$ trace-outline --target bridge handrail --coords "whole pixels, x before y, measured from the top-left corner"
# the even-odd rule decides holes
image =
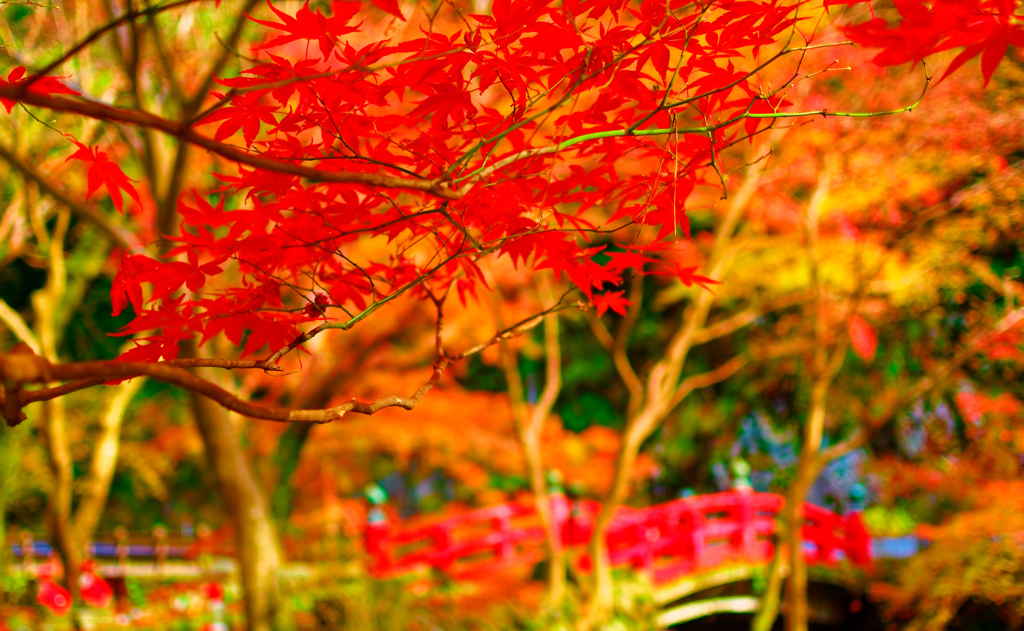
[[[698,569],[716,566],[727,561],[762,562],[772,557],[773,547],[769,538],[775,531],[775,516],[785,504],[781,495],[739,490],[674,500],[647,508],[620,507],[613,517],[606,540],[612,565],[628,565],[651,571],[658,582]],[[480,509],[406,530],[384,521],[368,524],[365,534],[366,549],[371,558],[371,572],[377,575],[395,575],[426,565],[459,576],[477,573],[493,566],[538,558],[545,536],[532,504],[512,503]],[[802,532],[810,548],[805,552],[810,563],[832,564],[844,557],[859,566],[871,564],[870,538],[858,514],[844,516],[811,504],[805,504]],[[571,547],[588,543],[600,505],[590,500],[572,502],[562,494],[551,497],[551,513],[561,539],[555,545]],[[584,568],[588,563],[585,555],[579,556]]]

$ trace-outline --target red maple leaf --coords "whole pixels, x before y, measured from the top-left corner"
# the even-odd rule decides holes
[[[112,282],[111,293],[112,315],[116,318],[130,302],[136,314],[141,314],[143,305],[143,297],[140,277],[153,268],[155,264],[154,260],[142,255],[125,254]]]
[[[80,93],[60,83],[57,78],[49,77],[34,78],[28,89],[30,93],[45,95],[60,94],[80,95]],[[0,86],[9,86],[14,87],[30,80],[25,76],[27,68],[20,66],[10,72],[6,81],[0,78]],[[0,98],[0,102],[5,108],[9,115],[17,101],[8,98]]]
[[[276,108],[270,106],[250,105],[243,100],[236,105],[225,107],[215,111],[198,122],[197,125],[203,125],[220,121],[224,121],[215,132],[214,139],[219,142],[224,141],[241,129],[247,147],[251,147],[260,129],[262,122],[272,126],[277,126],[277,121],[273,114]]]
[[[877,336],[873,328],[860,315],[853,315],[849,321],[848,326],[851,343],[854,351],[863,361],[869,362],[874,359],[878,344]]]
[[[592,302],[596,309],[598,316],[601,316],[609,309],[621,315],[626,315],[626,308],[633,303],[624,297],[624,292],[620,291],[610,291],[599,295],[595,295]]]
[[[683,267],[677,261],[672,269],[666,268],[660,271],[650,272],[655,274],[676,276],[686,287],[690,287],[695,284],[711,292],[709,284],[722,284],[721,282],[695,273],[699,266]]]
[[[405,21],[404,15],[402,13],[398,4],[397,0],[370,0],[374,5],[385,12],[397,17],[403,21]]]
[[[279,23],[256,19],[249,16],[252,21],[274,29],[288,33],[274,38],[255,48],[264,49],[283,45],[295,41],[305,41],[316,42],[325,61],[329,58],[340,36],[356,31],[356,28],[347,26],[348,21],[359,11],[359,4],[352,2],[333,2],[332,7],[334,15],[330,17],[310,10],[308,1],[296,13],[294,17],[276,8],[268,1],[268,7],[283,21]],[[400,18],[395,0],[389,0],[396,5],[395,9]],[[386,7],[380,7],[390,13]]]
[[[987,85],[996,67],[1007,51],[1008,45],[1019,46],[1024,45],[1024,29],[1014,15],[1015,3],[1004,0],[974,0],[942,1],[906,0],[895,5],[902,19],[892,27],[885,19],[876,18],[843,29],[848,38],[862,46],[882,49],[873,62],[886,67],[919,60],[935,53],[963,46],[964,50],[952,61],[940,80],[944,79],[967,62],[980,54],[983,79]]]
[[[123,212],[123,200],[121,188],[138,204],[141,205],[140,197],[129,179],[116,163],[110,161],[106,153],[95,148],[91,148],[72,138],[73,142],[80,148],[66,160],[80,160],[91,163],[88,173],[88,183],[87,198],[91,196],[101,185],[105,185],[114,205],[119,211]]]

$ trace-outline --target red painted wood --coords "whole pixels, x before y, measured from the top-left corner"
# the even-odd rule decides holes
[[[762,563],[774,554],[770,538],[775,531],[775,516],[785,504],[782,496],[739,490],[681,499],[642,509],[623,507],[616,512],[606,540],[612,565],[629,565],[650,572],[657,583],[692,572],[728,563]],[[531,504],[513,503],[478,510],[410,529],[382,521],[369,523],[364,538],[373,574],[380,576],[399,574],[423,568],[436,568],[456,578],[486,577],[488,571],[511,564],[531,563],[543,558],[544,531]],[[803,536],[808,545],[807,558],[810,563],[834,564],[843,558],[864,567],[871,563],[870,538],[858,514],[843,516],[808,503],[804,508]],[[551,511],[561,537],[557,544],[571,549],[583,546],[589,541],[600,505],[590,500],[571,502],[563,496],[554,496]],[[583,552],[575,557],[581,570],[589,568],[589,560]]]

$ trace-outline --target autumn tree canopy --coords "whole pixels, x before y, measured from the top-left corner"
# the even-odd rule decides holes
[[[381,405],[412,406],[417,398],[347,404],[329,412],[283,413],[245,404],[171,366],[129,362],[175,361],[180,341],[225,335],[246,357],[266,349],[260,363],[221,360],[219,365],[275,369],[280,358],[323,330],[349,329],[400,296],[433,300],[438,306],[437,370],[468,351],[444,348],[441,313],[449,294],[465,301],[484,287],[480,261],[493,255],[569,277],[585,304],[621,312],[628,302],[618,285],[630,274],[669,274],[688,284],[708,285],[714,281],[671,261],[672,243],[688,234],[686,200],[697,187],[723,187],[735,165],[723,162],[723,151],[783,121],[798,123],[829,116],[870,116],[888,112],[840,112],[802,104],[793,87],[830,67],[806,67],[808,52],[825,47],[839,56],[850,43],[880,48],[875,64],[904,64],[951,47],[967,46],[942,76],[980,53],[986,81],[1008,45],[1023,37],[1010,3],[903,3],[890,20],[855,2],[837,31],[821,27],[831,3],[815,9],[801,2],[644,3],[640,6],[588,1],[579,3],[495,2],[491,15],[474,15],[454,4],[412,11],[384,2],[385,16],[360,16],[361,5],[348,1],[289,14],[271,5],[268,16],[251,18],[266,34],[242,60],[239,74],[222,77],[171,114],[159,115],[143,107],[112,106],[77,91],[67,65],[105,33],[184,3],[175,3],[127,12],[38,68],[13,67],[0,91],[6,108],[34,106],[123,125],[129,134],[160,133],[200,150],[188,154],[206,162],[217,183],[186,188],[180,180],[181,163],[173,166],[170,185],[181,192],[173,207],[156,209],[152,181],[136,186],[102,142],[86,142],[67,133],[71,160],[85,173],[84,200],[102,190],[118,211],[158,217],[150,240],[166,239],[160,255],[144,241],[127,242],[111,296],[116,314],[130,305],[136,316],[118,334],[135,336],[120,365],[48,367],[6,356],[5,419],[17,424],[21,405],[48,395],[19,393],[16,383],[152,374],[204,392],[244,414],[284,420],[330,420],[352,410],[370,413]],[[177,88],[188,92],[201,77],[185,77]],[[521,327],[498,332],[493,339],[516,333]],[[921,100],[889,112],[911,111]],[[922,91],[931,79],[920,69]]]

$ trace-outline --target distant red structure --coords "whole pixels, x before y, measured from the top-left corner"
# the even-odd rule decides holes
[[[618,508],[608,534],[609,557],[614,566],[628,565],[649,571],[657,583],[727,563],[763,563],[775,553],[770,538],[776,529],[775,516],[784,506],[784,499],[778,495],[740,490],[681,499],[642,509]],[[481,509],[421,526],[408,528],[382,520],[369,523],[365,533],[365,547],[372,560],[371,571],[375,576],[392,576],[427,567],[440,570],[455,578],[472,579],[505,565],[535,562],[543,557],[544,534],[532,505],[515,503]],[[806,557],[810,563],[833,564],[844,558],[859,566],[871,564],[871,540],[858,513],[845,516],[805,503],[803,532]],[[569,548],[584,545],[590,538],[599,506],[594,500],[573,502],[560,495],[552,497],[552,513],[561,535],[560,544]],[[578,555],[576,564],[585,570],[590,563],[586,555]]]

